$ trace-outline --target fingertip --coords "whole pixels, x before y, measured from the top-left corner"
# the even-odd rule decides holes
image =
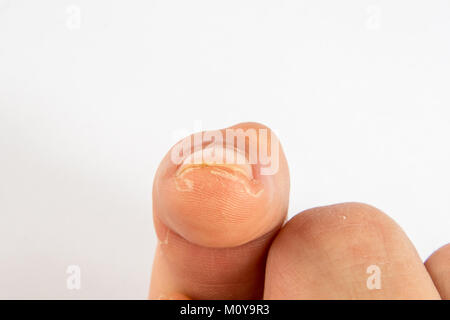
[[[254,123],[244,123],[219,131],[224,139],[230,138],[224,143],[201,144],[201,148],[187,147],[182,150],[189,151],[178,163],[174,163],[172,154],[175,147],[171,149],[162,162],[156,174],[153,193],[155,214],[171,229],[193,243],[204,246],[215,247],[229,247],[238,246],[254,239],[281,225],[287,212],[289,189],[289,175],[286,160],[277,140],[269,131],[261,134],[257,131],[247,131],[251,129],[268,129],[265,125]],[[262,150],[267,148],[266,157],[277,156],[270,158],[271,163],[261,158]],[[272,173],[266,168],[277,161],[276,170]],[[231,134],[227,130],[231,128],[239,129]],[[244,136],[243,143],[235,142]],[[274,152],[274,143],[279,149]],[[255,160],[254,151],[258,151]],[[217,161],[217,154],[222,161]],[[231,146],[230,136],[234,142]]]

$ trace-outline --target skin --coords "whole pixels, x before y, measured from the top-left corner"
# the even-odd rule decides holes
[[[423,264],[413,245],[401,228],[383,212],[369,205],[358,203],[345,203],[310,209],[300,213],[286,222],[289,196],[289,171],[284,153],[280,147],[278,171],[270,175],[260,174],[263,161],[258,158],[257,163],[220,164],[203,161],[199,163],[174,163],[171,149],[165,156],[156,172],[153,189],[153,211],[155,231],[159,241],[154,260],[149,295],[150,299],[408,299],[450,299],[450,244],[438,250]],[[258,123],[244,123],[231,127],[235,129],[270,129]],[[368,279],[375,271],[380,273],[380,288],[369,288]],[[250,139],[242,149],[232,151],[249,159]],[[267,147],[280,142],[274,136],[268,143]],[[258,147],[266,147],[264,140],[257,138]],[[184,159],[195,153],[195,148],[191,147]],[[229,150],[225,144],[216,147]]]

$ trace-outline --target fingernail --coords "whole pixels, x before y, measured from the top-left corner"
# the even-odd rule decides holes
[[[184,159],[177,171],[176,176],[180,176],[181,175],[191,168],[212,167],[228,169],[232,172],[240,173],[250,180],[253,179],[252,168],[251,164],[248,161],[244,153],[237,149],[229,147],[224,147],[218,144],[214,144],[193,152]]]

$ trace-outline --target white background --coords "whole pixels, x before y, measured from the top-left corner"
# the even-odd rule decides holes
[[[179,134],[224,127],[243,121],[259,121],[275,129],[280,137],[289,161],[292,181],[290,216],[310,207],[345,201],[362,201],[376,206],[392,216],[406,231],[424,259],[440,246],[450,241],[450,145],[450,4],[449,0],[419,1],[355,1],[210,0],[198,1],[0,0],[0,298],[146,298],[155,243],[151,218],[151,189],[153,176],[160,160]],[[80,265],[82,272],[82,287],[79,291],[66,289],[67,265]]]

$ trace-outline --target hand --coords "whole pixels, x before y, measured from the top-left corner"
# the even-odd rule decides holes
[[[384,213],[369,205],[358,203],[346,203],[310,209],[298,214],[286,223],[289,194],[289,173],[286,159],[277,139],[267,127],[254,123],[243,123],[230,128],[232,133],[248,134],[246,145],[231,148],[228,140],[224,143],[202,144],[204,157],[196,158],[196,150],[190,145],[186,149],[192,155],[182,154],[179,143],[164,158],[155,176],[153,192],[154,223],[159,243],[154,261],[149,298],[154,299],[410,299],[450,299],[450,245],[445,246],[434,253],[424,265],[413,245],[400,227]],[[209,160],[221,154],[233,156],[234,161],[213,162]],[[268,151],[269,164],[258,152],[256,161],[251,162],[256,146],[258,150]],[[204,136],[221,136],[226,141],[227,128]],[[205,155],[211,156],[205,161]]]

